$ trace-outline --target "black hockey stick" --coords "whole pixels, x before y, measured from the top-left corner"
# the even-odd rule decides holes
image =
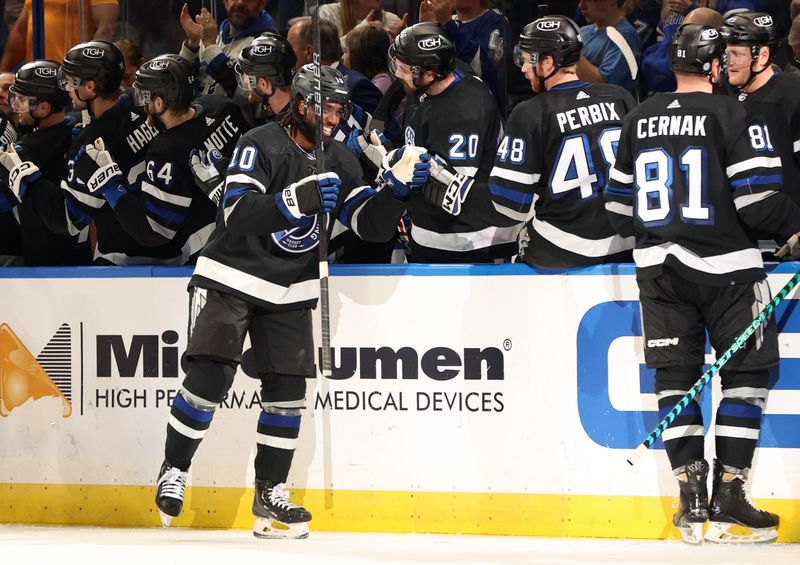
[[[326,213],[320,213],[319,218],[320,227],[319,256],[320,302],[322,349],[321,370],[323,377],[331,377],[332,373],[331,364],[329,286],[329,277],[327,257],[328,249]],[[316,160],[316,174],[325,173],[325,160],[323,144],[323,116],[321,82],[321,60],[319,6],[319,0],[308,0],[307,4],[312,21],[313,55],[313,62],[315,79],[314,88],[316,144],[315,150]]]
[[[627,460],[630,465],[634,465],[639,459],[655,442],[689,403],[693,401],[700,392],[738,350],[742,348],[749,337],[764,323],[769,319],[775,309],[787,296],[800,281],[800,272],[797,272],[792,278],[772,299],[759,314],[735,340],[731,346],[723,353],[692,387],[689,391],[670,411],[647,437],[635,450]]]

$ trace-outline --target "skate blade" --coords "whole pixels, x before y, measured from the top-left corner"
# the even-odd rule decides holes
[[[166,514],[160,510],[159,509],[159,513],[162,527],[167,528],[169,528],[174,517],[167,514]]]
[[[703,531],[704,523],[690,523],[683,526],[679,526],[678,529],[681,535],[682,541],[687,544],[696,545],[702,544],[704,540]]]
[[[705,536],[706,541],[713,543],[726,544],[739,544],[770,543],[774,542],[778,536],[776,528],[763,528],[759,529],[740,526],[736,524],[720,522],[712,522]]]
[[[308,523],[304,522],[292,524],[285,524],[266,518],[257,517],[253,530],[254,536],[261,539],[304,539],[309,537],[309,533]]]

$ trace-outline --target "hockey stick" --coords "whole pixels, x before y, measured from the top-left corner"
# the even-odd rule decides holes
[[[630,465],[634,465],[639,459],[655,442],[689,403],[693,401],[700,392],[738,350],[742,348],[749,337],[764,323],[769,319],[775,309],[792,291],[800,281],[800,272],[797,272],[791,279],[772,299],[759,314],[736,339],[733,343],[695,383],[686,395],[678,402],[639,446],[635,450],[627,460]]]
[[[320,302],[322,349],[321,370],[323,377],[331,377],[332,373],[331,364],[329,289],[329,275],[327,258],[328,250],[326,213],[320,213],[319,218],[320,227],[319,256]],[[312,21],[313,55],[313,62],[315,79],[314,88],[316,144],[315,152],[316,160],[316,174],[325,173],[325,159],[323,145],[323,123],[321,80],[321,60],[319,6],[319,0],[309,0],[307,4]]]

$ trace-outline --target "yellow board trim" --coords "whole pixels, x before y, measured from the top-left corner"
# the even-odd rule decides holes
[[[678,537],[671,523],[673,498],[668,497],[470,493],[398,492],[295,490],[292,499],[313,512],[312,530],[331,531],[464,534],[658,539]],[[156,527],[161,523],[153,502],[154,488],[132,486],[9,484],[0,484],[0,523],[88,525],[126,527]],[[184,513],[172,523],[178,527],[225,529],[250,529],[254,523],[251,512],[252,488],[188,488]],[[800,501],[765,499],[757,502],[760,507],[781,515],[779,542],[800,542]]]

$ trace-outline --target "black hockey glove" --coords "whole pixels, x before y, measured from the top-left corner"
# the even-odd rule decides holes
[[[224,192],[225,174],[225,170],[227,169],[228,161],[217,149],[213,149],[207,152],[203,150],[192,149],[190,153],[190,166],[195,183],[201,190],[215,205],[219,203]]]
[[[284,217],[293,224],[298,224],[303,217],[312,216],[322,212],[328,213],[334,210],[338,201],[338,196],[341,179],[334,171],[320,174],[308,176],[288,186],[275,196],[276,205]]]
[[[9,144],[0,154],[0,181],[3,187],[8,187],[16,200],[17,203],[21,203],[25,193],[28,182],[32,182],[41,177],[41,173],[36,165],[30,161],[22,161],[13,144]]]
[[[462,207],[475,180],[453,170],[442,160],[438,156],[430,160],[431,165],[429,181],[422,187],[421,193],[423,197],[433,205],[441,208],[450,215],[457,216],[461,213]]]
[[[776,253],[776,256],[780,258],[785,258],[788,260],[796,260],[800,259],[800,234],[793,234],[788,240]]]

